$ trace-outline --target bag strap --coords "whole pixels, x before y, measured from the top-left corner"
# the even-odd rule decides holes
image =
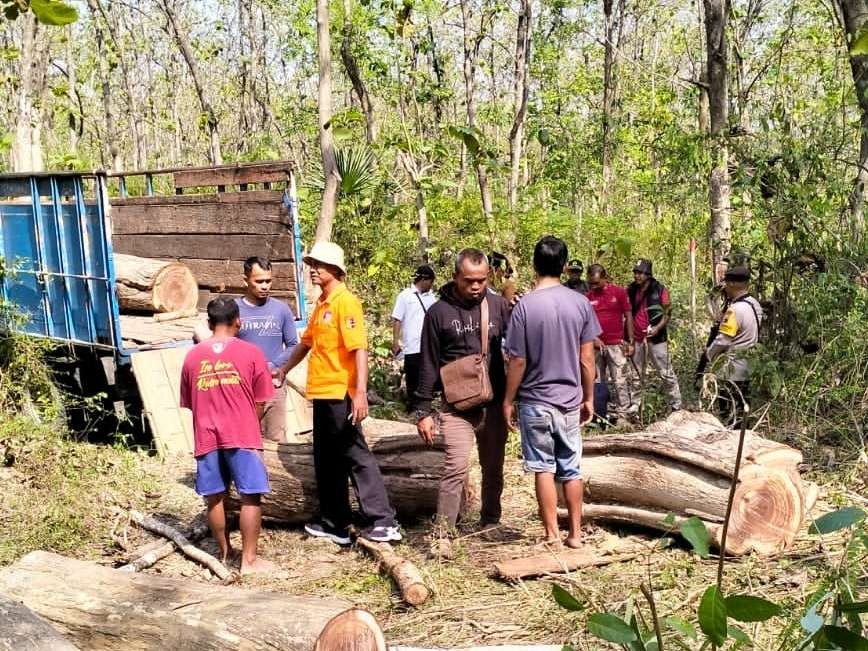
[[[423,301],[422,300],[420,293],[416,290],[414,293],[418,300],[423,310],[423,314],[427,314],[427,309]]]
[[[483,357],[487,357],[489,350],[489,308],[487,298],[486,296],[480,304],[481,330],[482,344],[481,351]]]

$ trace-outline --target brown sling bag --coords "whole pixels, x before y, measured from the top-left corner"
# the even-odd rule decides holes
[[[451,362],[441,367],[440,373],[445,399],[456,411],[466,411],[491,401],[493,397],[493,389],[490,381],[488,365],[489,339],[489,314],[487,298],[484,298],[480,305],[480,314],[481,353],[467,355]]]

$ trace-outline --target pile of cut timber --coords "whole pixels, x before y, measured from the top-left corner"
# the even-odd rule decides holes
[[[645,431],[626,434],[610,434],[584,440],[582,469],[585,480],[585,517],[592,519],[626,523],[668,531],[674,527],[666,518],[671,512],[675,517],[675,529],[686,517],[697,516],[705,522],[715,544],[719,547],[729,490],[733,476],[739,432],[727,429],[714,417],[707,413],[677,412],[665,420],[652,425]],[[761,554],[773,554],[786,548],[792,543],[816,497],[816,487],[801,480],[798,469],[803,457],[798,450],[748,431],[726,544],[727,553],[738,555],[755,551]]]
[[[51,624],[60,634],[83,649],[151,650],[176,649],[284,649],[288,651],[309,651],[329,620],[349,607],[343,600],[302,597],[168,578],[152,574],[124,572],[42,551],[35,551],[0,572],[0,593],[18,601]]]
[[[174,313],[180,316],[187,316],[196,311],[198,299],[198,286],[196,278],[187,266],[178,262],[168,262],[122,254],[114,254],[114,261],[117,293],[121,310],[132,312],[157,313]]]
[[[738,433],[725,428],[717,419],[706,413],[678,412],[644,431],[625,434],[608,434],[585,439],[582,466],[585,483],[585,514],[586,518],[625,523],[669,531],[674,527],[666,521],[669,513],[676,517],[674,529],[687,517],[698,516],[706,523],[714,541],[718,546],[736,456]],[[803,458],[800,452],[783,444],[772,442],[749,430],[727,541],[727,553],[744,554],[754,550],[763,554],[778,552],[792,543],[815,496],[815,486],[801,481],[797,467]],[[401,515],[426,516],[436,510],[438,484],[445,454],[441,439],[429,448],[421,442],[413,424],[370,420],[364,426],[366,438],[380,465],[392,503]],[[265,516],[292,523],[305,522],[316,513],[317,505],[311,443],[270,444],[266,443],[265,457],[273,492],[262,505]]]

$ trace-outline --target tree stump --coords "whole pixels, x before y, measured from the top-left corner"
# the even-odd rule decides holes
[[[196,310],[198,299],[198,284],[191,270],[185,265],[179,262],[168,262],[122,254],[114,254],[114,261],[117,293],[121,310],[126,311],[152,313],[189,313]]]

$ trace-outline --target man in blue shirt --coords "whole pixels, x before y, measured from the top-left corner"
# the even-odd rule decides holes
[[[236,299],[240,310],[241,328],[236,337],[255,345],[262,351],[267,361],[275,389],[275,397],[265,404],[260,421],[263,438],[279,442],[286,442],[287,394],[283,367],[298,342],[294,314],[287,304],[269,296],[273,282],[272,264],[266,257],[252,256],[245,261],[244,268],[246,292],[243,297]]]

